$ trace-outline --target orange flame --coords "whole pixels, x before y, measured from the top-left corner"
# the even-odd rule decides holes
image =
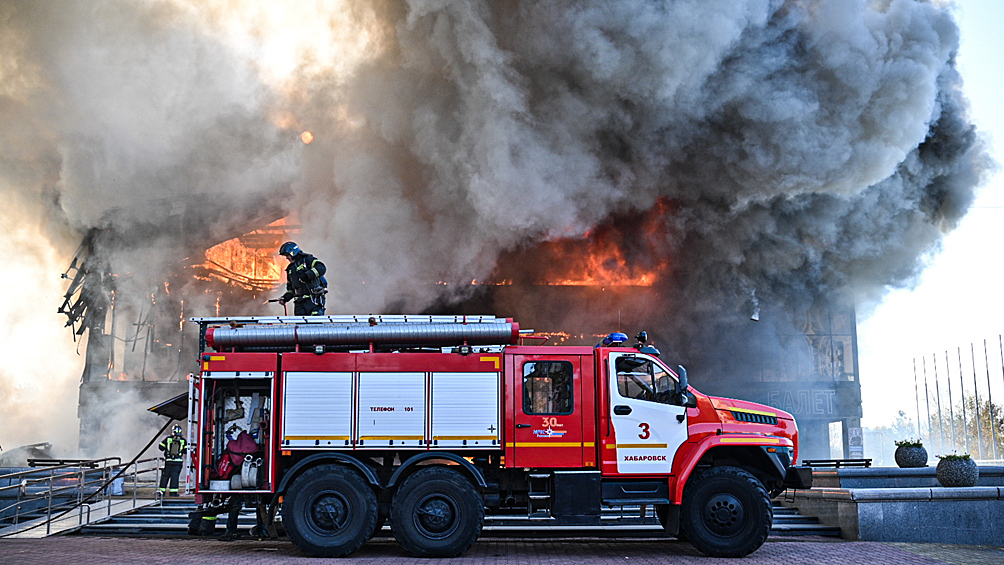
[[[280,283],[284,269],[276,252],[279,246],[297,228],[287,223],[287,219],[283,218],[263,228],[233,239],[225,241],[205,251],[205,262],[199,266],[203,271],[194,277],[204,280],[216,280],[231,284],[250,290],[266,291],[272,289]]]
[[[658,274],[655,270],[645,271],[628,263],[621,249],[614,245],[608,245],[601,241],[592,241],[587,247],[584,256],[575,257],[571,259],[572,267],[564,278],[545,281],[546,285],[565,286],[652,286],[658,278]]]
[[[667,219],[672,207],[667,201],[659,201],[650,209],[642,213],[633,213],[616,217],[584,234],[581,238],[566,238],[542,243],[532,248],[503,255],[495,275],[497,282],[488,284],[513,284],[513,278],[520,284],[559,286],[583,286],[602,287],[633,286],[649,287],[654,285],[669,272],[670,264],[665,238]]]

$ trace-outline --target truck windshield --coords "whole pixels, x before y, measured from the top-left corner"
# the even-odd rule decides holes
[[[669,404],[676,387],[675,379],[664,369],[659,365],[648,359],[631,356],[621,356],[616,359],[615,363],[617,375],[618,391],[622,397],[660,403]]]

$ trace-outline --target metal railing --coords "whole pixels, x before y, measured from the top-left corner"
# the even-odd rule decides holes
[[[998,465],[1004,462],[1004,428],[1000,400],[994,401],[993,392],[1001,393],[1004,374],[1004,335],[998,334],[998,352],[992,351],[993,340],[984,339],[981,347],[979,342],[971,342],[968,356],[962,346],[957,346],[955,353],[947,349],[913,359],[913,369],[917,420],[914,428],[918,437],[934,454],[965,453],[985,464]],[[925,394],[919,394],[922,386]],[[901,412],[901,419],[907,416]]]
[[[164,457],[158,457],[139,460],[132,464],[123,465],[120,457],[110,457],[23,471],[0,475],[0,490],[0,502],[9,497],[4,493],[13,492],[14,501],[0,508],[0,538],[45,525],[46,535],[50,535],[54,519],[65,520],[72,510],[77,509],[76,523],[71,528],[79,527],[91,523],[91,510],[105,504],[107,511],[102,517],[111,516],[113,499],[122,500],[124,495],[112,495],[113,479],[122,470],[123,485],[128,482],[132,485],[131,508],[136,508],[139,488],[149,488],[155,498],[161,497],[157,487],[164,464]]]

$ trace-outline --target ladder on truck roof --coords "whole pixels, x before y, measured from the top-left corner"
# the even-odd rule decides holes
[[[374,353],[378,347],[386,351],[414,348],[424,349],[457,346],[463,355],[473,351],[470,346],[501,347],[522,344],[522,338],[533,330],[520,330],[518,324],[511,319],[484,315],[366,315],[298,316],[194,317],[189,320],[200,324],[200,354],[205,352],[207,346],[218,351],[300,351],[300,347],[307,347],[317,353],[366,349]]]
[[[364,314],[359,315],[288,316],[237,316],[215,317],[192,317],[188,320],[201,324],[228,324],[232,323],[273,325],[274,324],[368,324],[374,322],[381,324],[393,323],[426,324],[458,323],[463,324],[488,323],[507,323],[508,319],[485,315],[413,315],[409,314],[389,315]]]

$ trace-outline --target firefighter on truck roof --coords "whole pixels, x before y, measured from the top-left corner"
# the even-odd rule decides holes
[[[279,300],[280,305],[294,299],[294,315],[300,316],[317,315],[323,315],[325,308],[325,295],[327,291],[327,282],[324,276],[326,269],[323,263],[312,255],[303,252],[295,242],[289,241],[282,244],[278,252],[289,261],[286,271],[287,276],[286,291]]]
[[[165,461],[164,469],[160,479],[159,490],[162,496],[168,492],[168,482],[170,482],[170,496],[179,496],[179,477],[183,464],[187,442],[182,433],[181,425],[175,425],[172,434],[160,442],[159,449],[164,453]]]

